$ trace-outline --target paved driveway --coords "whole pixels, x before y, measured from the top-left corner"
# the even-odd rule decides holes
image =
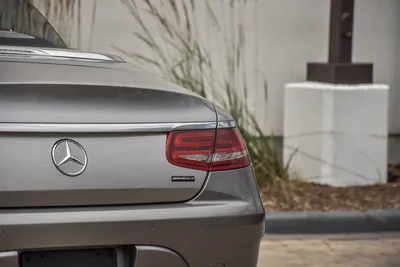
[[[348,240],[307,239],[301,240],[264,240],[261,245],[259,259],[259,267],[320,267],[334,267],[338,266],[342,267],[346,266],[353,267],[400,267],[400,238],[394,238],[389,237],[385,238],[364,239]]]

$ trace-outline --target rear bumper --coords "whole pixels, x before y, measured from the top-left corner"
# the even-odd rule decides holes
[[[114,246],[131,246],[136,248],[135,267],[170,266],[179,266],[202,267],[207,266],[256,267],[259,247],[264,231],[264,213],[253,177],[252,168],[240,170],[212,173],[202,193],[190,202],[181,204],[113,207],[12,210],[0,210],[0,267],[19,267],[18,251],[62,248],[76,248]]]

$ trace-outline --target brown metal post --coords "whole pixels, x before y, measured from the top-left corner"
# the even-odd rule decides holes
[[[353,28],[354,18],[354,0],[331,0],[329,39],[329,46],[328,63],[308,63],[307,68],[307,81],[313,81],[331,83],[355,84],[364,83],[373,83],[373,67],[371,63],[352,63]]]
[[[353,23],[354,11],[354,0],[331,0],[330,24],[329,45],[329,63],[342,62],[351,62],[352,58]]]

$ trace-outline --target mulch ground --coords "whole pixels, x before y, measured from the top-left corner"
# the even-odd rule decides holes
[[[357,210],[362,211],[370,209],[377,209],[400,208],[400,183],[392,183],[379,185],[365,186],[341,187],[333,187],[325,185],[294,181],[285,183],[285,189],[286,193],[283,193],[282,189],[267,187],[261,189],[261,195],[264,205],[266,211],[319,211],[342,210]]]
[[[333,187],[326,185],[296,181],[287,182],[283,186],[266,186],[261,188],[260,192],[264,205],[266,211],[319,211],[342,210],[348,211],[351,210],[364,211],[370,209],[385,209],[400,208],[400,179],[391,179],[391,183],[365,186],[339,187]],[[398,170],[391,170],[391,175],[395,171],[399,171]]]

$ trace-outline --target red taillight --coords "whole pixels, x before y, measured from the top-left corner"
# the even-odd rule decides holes
[[[237,169],[250,165],[250,161],[247,150],[239,131],[235,128],[229,128],[225,129],[180,131],[173,131],[168,134],[166,153],[168,161],[172,164],[177,166],[194,169],[211,171]]]

